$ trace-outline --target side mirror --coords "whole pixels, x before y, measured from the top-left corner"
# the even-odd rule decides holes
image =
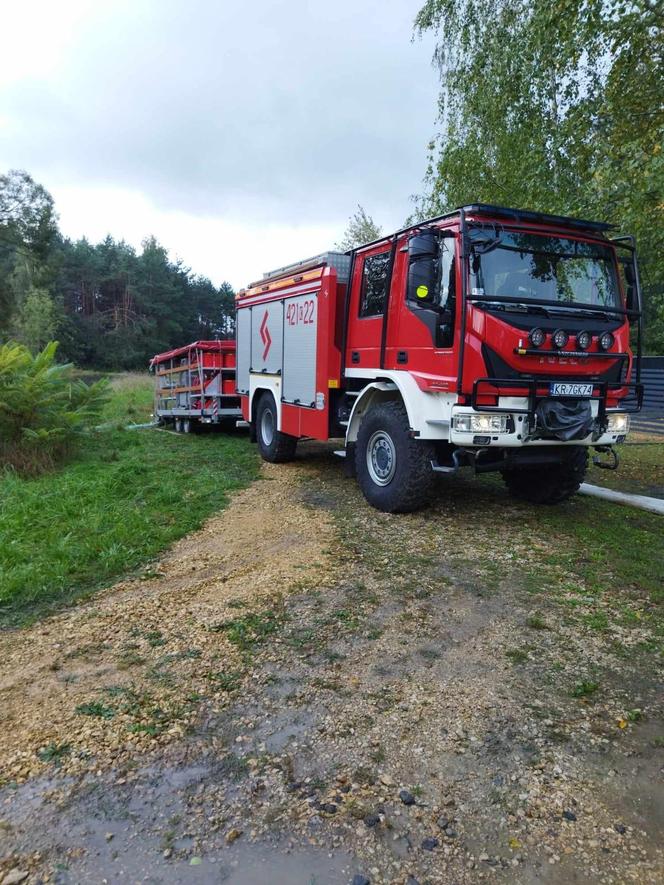
[[[436,303],[438,268],[438,258],[432,259],[425,256],[411,263],[408,270],[407,295],[408,300],[424,305],[432,305]]]
[[[408,241],[409,266],[408,270],[407,299],[423,306],[436,304],[436,294],[438,278],[439,258],[439,240],[437,234],[430,230],[425,230],[411,236]]]
[[[626,308],[630,311],[639,311],[637,283],[637,274],[633,256],[632,256],[632,260],[626,259],[622,260],[621,263],[624,275],[626,294]],[[636,317],[630,317],[629,321],[631,325],[636,321]]]
[[[425,257],[429,258],[433,258],[437,256],[439,251],[439,241],[437,236],[432,230],[425,230],[411,236],[408,241],[408,251],[410,261]]]
[[[633,311],[638,309],[636,301],[636,290],[634,285],[631,284],[627,286],[626,295],[626,304],[627,310]]]

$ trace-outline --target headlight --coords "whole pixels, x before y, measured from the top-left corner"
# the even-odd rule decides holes
[[[599,344],[602,350],[606,351],[610,350],[613,346],[615,340],[614,335],[610,332],[606,331],[600,336],[599,340]]]
[[[630,426],[630,415],[623,413],[608,413],[607,432],[611,433],[622,434],[628,433]]]
[[[463,414],[455,415],[453,419],[453,429],[459,432],[482,433],[504,433],[508,431],[508,416],[499,414],[478,413],[474,414]]]
[[[529,334],[529,338],[530,342],[533,347],[538,348],[542,346],[546,339],[546,335],[544,331],[540,328],[536,327],[531,330]]]
[[[592,337],[590,333],[586,331],[580,331],[576,336],[576,344],[579,350],[585,351],[589,348],[592,341]]]
[[[554,332],[552,337],[552,341],[554,345],[557,349],[563,349],[567,343],[569,339],[569,335],[563,329],[559,329]]]

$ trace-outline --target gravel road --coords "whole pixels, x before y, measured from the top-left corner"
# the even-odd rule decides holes
[[[531,509],[510,501],[499,486],[451,482],[437,506],[418,515],[392,516],[370,510],[325,446],[308,444],[295,464],[263,467],[262,479],[234,497],[231,505],[134,580],[125,581],[58,616],[0,636],[0,882],[115,883],[410,883],[658,883],[664,880],[664,706],[661,658],[640,651],[647,629],[584,631],[566,609],[532,588],[541,573],[574,591],[574,579],[555,564],[556,539],[541,531]]]

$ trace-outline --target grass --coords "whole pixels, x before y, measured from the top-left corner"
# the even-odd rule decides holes
[[[113,378],[113,395],[104,418],[114,426],[90,435],[78,457],[60,470],[30,480],[7,472],[0,479],[0,625],[10,626],[26,622],[85,595],[139,569],[179,538],[200,526],[204,519],[227,504],[227,492],[246,486],[257,474],[258,458],[245,437],[222,434],[178,436],[149,429],[128,431],[115,428],[149,420],[152,398],[152,381],[145,375]],[[161,644],[161,636],[154,636],[154,645]]]
[[[81,704],[75,708],[78,714],[105,719],[109,719],[114,717],[115,713],[114,709],[100,702],[91,702],[87,703]]]
[[[664,439],[655,437],[650,438],[640,434],[634,434],[629,437],[629,442],[616,448],[620,458],[620,465],[616,471],[605,470],[591,466],[587,475],[587,482],[622,491],[659,497],[664,497]]]
[[[44,762],[52,762],[58,766],[71,752],[71,747],[68,743],[58,744],[54,742],[50,742],[49,744],[41,748],[37,751],[37,755],[40,760]]]
[[[599,687],[599,683],[591,681],[579,681],[573,686],[571,693],[572,697],[579,698],[589,697],[597,691]]]
[[[530,551],[531,561],[520,568],[519,580],[523,588],[536,599],[543,594],[546,603],[555,601],[565,609],[565,618],[583,631],[609,635],[614,628],[638,628],[650,635],[646,651],[664,653],[664,586],[662,566],[664,559],[664,524],[661,516],[631,507],[617,505],[578,495],[556,507],[533,507],[503,498],[502,485],[496,478],[487,477],[466,482],[466,492],[471,500],[476,492],[475,507],[485,506],[490,512],[497,507],[509,507],[528,537],[545,543],[540,550]],[[537,612],[525,622],[531,630],[555,629],[555,621]],[[482,502],[482,493],[491,498]]]
[[[282,625],[284,616],[270,610],[248,614],[244,616],[225,621],[214,627],[215,632],[223,632],[231,643],[243,651],[250,651],[257,645],[263,642],[270,636],[276,633]]]
[[[509,649],[505,652],[507,658],[514,664],[521,664],[526,662],[529,658],[529,649],[525,648],[515,648]]]

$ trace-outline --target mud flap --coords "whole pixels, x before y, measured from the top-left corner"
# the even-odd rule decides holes
[[[346,445],[345,449],[346,455],[344,459],[344,475],[355,479],[357,475],[355,458],[356,456],[355,452],[356,446],[354,442],[351,442]]]

